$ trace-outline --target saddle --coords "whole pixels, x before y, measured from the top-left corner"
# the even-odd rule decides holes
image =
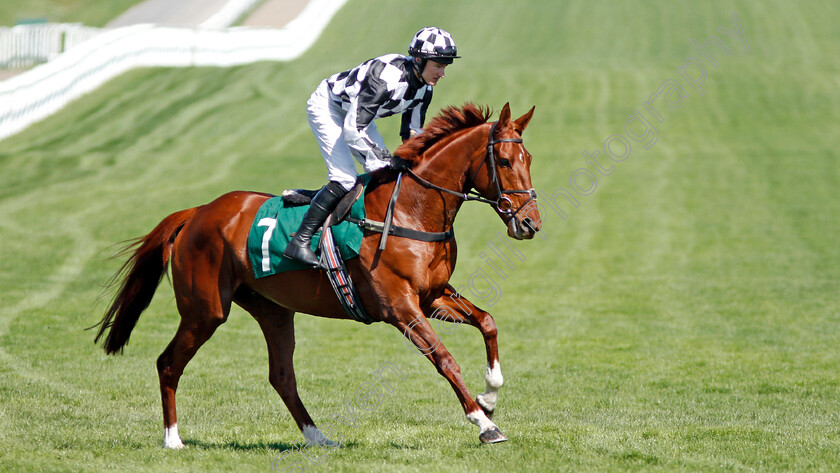
[[[400,192],[403,173],[399,172],[394,189],[386,211],[385,222],[380,222],[366,218],[358,219],[348,215],[354,203],[363,195],[368,182],[367,175],[360,176],[355,185],[341,201],[325,222],[324,227],[332,226],[346,220],[366,230],[382,234],[378,250],[385,250],[389,235],[427,242],[436,242],[449,240],[454,237],[454,230],[443,232],[432,232],[418,231],[392,224],[393,210]],[[293,189],[284,190],[282,195],[285,205],[289,207],[296,206],[309,205],[319,190]]]
[[[328,218],[324,226],[330,226],[339,223],[344,220],[349,213],[354,203],[363,195],[366,184],[365,180],[359,179],[354,186],[342,199]],[[319,190],[295,189],[287,189],[282,194],[284,205],[288,207],[306,206],[310,205],[312,200]]]
[[[373,322],[361,303],[360,298],[350,277],[340,251],[333,237],[331,227],[345,219],[355,203],[364,193],[366,183],[360,178],[355,185],[342,199],[323,225],[319,243],[320,265],[326,272],[329,280],[345,312],[355,320],[367,324]],[[291,189],[283,192],[284,205],[289,207],[309,205],[318,191],[301,189]]]
[[[387,209],[384,223],[365,218],[359,219],[349,215],[351,209],[358,199],[363,197],[368,180],[367,175],[360,176],[355,185],[339,203],[323,225],[319,242],[320,258],[320,265],[326,272],[333,288],[345,311],[355,320],[368,324],[373,322],[362,306],[361,301],[344,263],[341,253],[333,237],[331,227],[345,220],[365,230],[382,234],[379,245],[379,251],[386,249],[388,235],[428,242],[446,241],[454,237],[454,231],[438,232],[426,232],[393,225],[393,210],[400,192],[403,172],[399,172]],[[291,189],[283,192],[282,197],[286,207],[309,205],[318,190]]]

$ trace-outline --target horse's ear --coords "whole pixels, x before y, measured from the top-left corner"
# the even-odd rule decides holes
[[[516,120],[514,122],[514,130],[521,135],[524,130],[527,126],[531,119],[535,109],[535,105],[531,110]]]
[[[511,115],[509,103],[506,103],[501,111],[498,121],[497,129],[499,130],[503,129],[507,126],[510,121]]]

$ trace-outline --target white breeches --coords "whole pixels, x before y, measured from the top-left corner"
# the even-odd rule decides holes
[[[351,189],[356,181],[357,174],[354,156],[343,135],[344,120],[347,112],[334,102],[330,100],[327,82],[324,80],[313,93],[307,103],[307,118],[320,148],[327,167],[329,180],[338,182],[347,190]],[[375,142],[381,149],[387,149],[383,139],[376,127],[375,123],[371,122],[365,130],[369,138]],[[366,162],[359,161],[368,172],[384,167],[389,163],[385,161],[369,157]]]

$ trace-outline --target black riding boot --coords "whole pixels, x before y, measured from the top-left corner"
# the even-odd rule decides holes
[[[319,259],[311,249],[311,239],[313,235],[321,226],[347,192],[342,185],[335,181],[331,181],[315,195],[311,202],[310,207],[305,214],[298,230],[284,251],[283,255],[288,258],[313,267],[318,267]]]

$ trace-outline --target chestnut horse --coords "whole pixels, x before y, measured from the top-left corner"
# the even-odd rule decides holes
[[[122,284],[100,324],[96,342],[107,332],[103,345],[107,354],[121,353],[142,311],[147,308],[170,262],[172,283],[181,320],[176,334],[157,361],[162,400],[165,448],[183,448],[177,425],[175,396],[180,376],[190,360],[228,316],[233,302],[255,317],[264,334],[269,353],[269,379],[310,445],[336,445],[319,431],[298,395],[293,364],[295,312],[330,318],[348,319],[323,270],[309,269],[286,272],[256,279],[246,249],[249,231],[259,207],[272,195],[252,192],[230,192],[205,205],[172,213],[147,235],[136,240],[123,253],[133,252],[113,281]],[[392,235],[384,252],[376,247],[381,235],[366,230],[359,256],[346,263],[367,313],[375,320],[393,325],[408,338],[451,384],[469,421],[479,426],[483,444],[507,440],[491,420],[502,381],[497,346],[497,330],[493,317],[458,294],[448,282],[456,264],[456,240],[425,242]],[[531,157],[520,138],[535,109],[513,121],[506,103],[497,122],[488,124],[489,110],[470,104],[445,109],[429,123],[424,132],[403,144],[395,153],[408,169],[393,214],[393,224],[423,232],[449,232],[463,200],[491,202],[514,239],[532,239],[541,224],[530,176]],[[475,326],[484,337],[487,357],[486,391],[473,399],[453,358],[432,329],[427,316]],[[386,169],[375,172],[364,197],[367,218],[383,222],[398,172]]]

